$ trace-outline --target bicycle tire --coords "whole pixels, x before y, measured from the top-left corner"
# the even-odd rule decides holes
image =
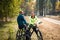
[[[40,31],[39,29],[37,32],[37,36],[38,40],[43,40],[43,37],[41,32]]]
[[[26,37],[24,33],[23,35],[18,29],[16,36],[16,40],[26,40],[26,38],[24,37]]]
[[[16,40],[19,40],[20,39],[19,35],[20,37],[19,31],[18,29],[16,36]]]

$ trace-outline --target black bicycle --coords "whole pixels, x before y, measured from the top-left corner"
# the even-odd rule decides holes
[[[24,29],[19,29],[17,32],[16,36],[16,40],[26,40],[25,29],[23,28]]]
[[[31,37],[34,31],[35,30],[30,31],[28,26],[26,29],[22,28],[24,29],[19,29],[17,32],[16,36],[16,40],[32,40]],[[36,36],[37,34],[37,40],[43,40],[42,34],[38,28],[39,27],[35,27],[37,31]]]
[[[36,31],[37,39],[38,40],[43,40],[43,37],[41,31],[37,28],[39,27],[35,27],[37,32]],[[29,31],[31,30],[27,30],[26,34],[27,34],[27,40],[29,39],[30,40],[31,40],[31,37],[34,31],[35,30]]]
[[[27,34],[26,34],[28,29],[28,25],[25,25],[26,27],[18,30],[16,36],[16,40],[27,40]],[[29,37],[29,34],[28,35]],[[28,38],[28,40],[29,40],[29,39]]]

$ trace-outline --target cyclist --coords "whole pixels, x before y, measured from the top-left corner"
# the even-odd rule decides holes
[[[29,30],[32,28],[34,32],[35,30],[36,35],[37,33],[37,29],[36,31],[37,27],[37,24],[36,24],[38,20],[37,16],[35,16],[34,12],[31,12],[31,16],[29,18],[30,22],[29,25],[30,23]]]
[[[18,17],[17,18],[18,28],[20,29],[25,28],[26,30],[26,25],[28,24],[25,19],[24,16],[24,12],[22,11],[20,11]]]

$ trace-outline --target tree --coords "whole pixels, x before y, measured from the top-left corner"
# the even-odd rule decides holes
[[[2,0],[0,2],[1,5],[0,5],[0,19],[4,20],[3,19],[6,21],[8,20],[7,18],[9,17],[9,18],[14,17],[19,12],[19,9],[20,9],[21,0]],[[4,18],[5,18],[5,19]]]
[[[56,2],[58,0],[49,0],[51,1],[53,10],[55,10]]]
[[[37,0],[38,4],[36,4],[40,7],[38,8],[40,15],[43,15],[43,11],[44,5],[43,7],[44,3],[44,0]]]

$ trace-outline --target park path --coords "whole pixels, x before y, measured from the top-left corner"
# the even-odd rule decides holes
[[[53,23],[56,24],[60,25],[60,21],[54,19],[48,18],[42,18],[45,20]]]
[[[42,22],[39,26],[40,31],[42,32],[43,38],[45,40],[60,40],[60,21],[58,21],[53,19],[42,17],[44,18],[39,18]]]
[[[43,39],[46,40],[60,40],[60,21],[55,20],[53,19],[42,17],[38,18],[41,19],[39,20],[43,22],[40,24],[39,23],[39,27],[38,25],[39,29],[41,32],[43,36]],[[32,38],[35,38],[36,38],[34,34]],[[28,18],[27,17],[27,19],[28,19]],[[55,22],[55,23],[54,24],[54,22]],[[57,24],[56,25],[56,23],[57,23]],[[35,40],[36,39],[34,39],[34,40]]]

